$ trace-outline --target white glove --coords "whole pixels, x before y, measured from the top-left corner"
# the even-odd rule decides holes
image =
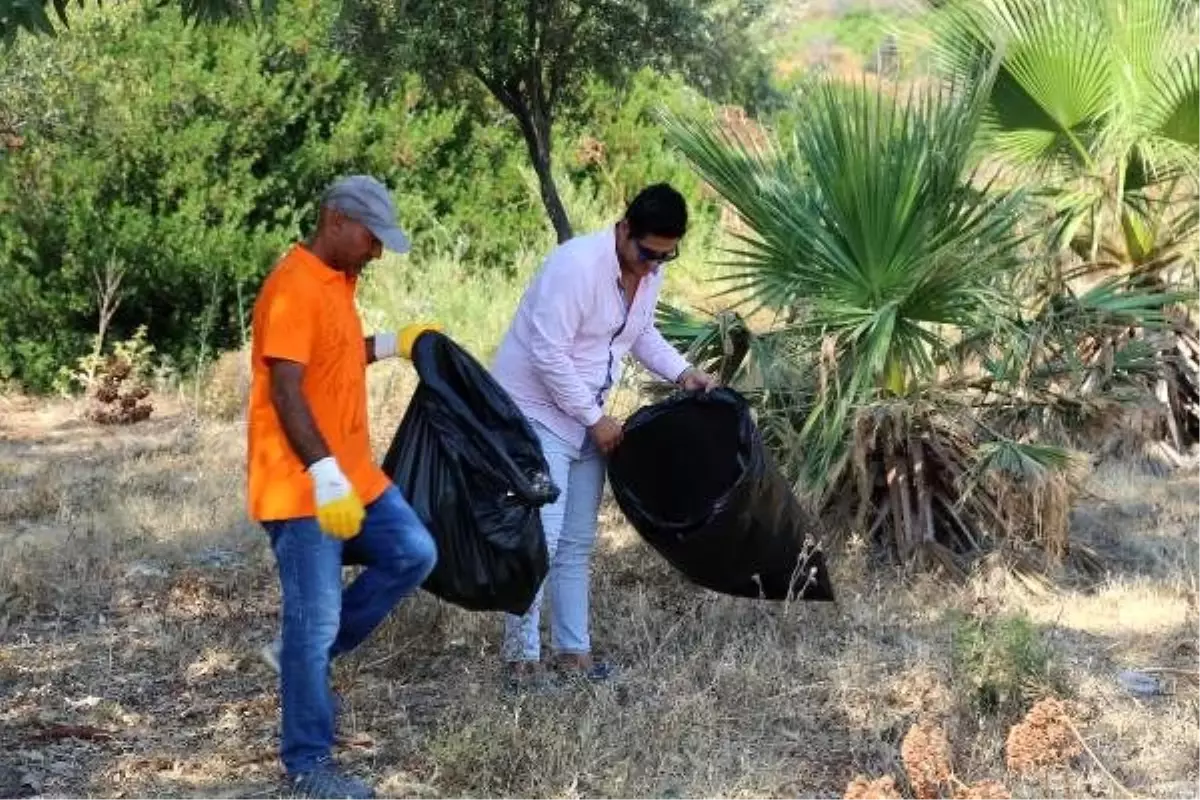
[[[313,481],[318,523],[322,531],[336,538],[345,540],[353,537],[359,533],[366,511],[349,481],[342,472],[335,459],[331,456],[319,460],[310,465],[308,472]]]
[[[426,332],[442,332],[443,326],[439,323],[415,323],[403,327],[397,332],[379,332],[374,334],[374,354],[376,361],[398,356],[411,360],[413,348],[417,339]]]
[[[397,347],[397,334],[393,332],[378,332],[374,334],[374,355],[376,360],[382,360],[396,356],[398,352]]]

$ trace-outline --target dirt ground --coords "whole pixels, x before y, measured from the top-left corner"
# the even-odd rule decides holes
[[[569,686],[546,696],[512,696],[502,690],[497,661],[500,618],[457,610],[422,593],[404,604],[362,649],[339,663],[334,678],[343,698],[341,760],[388,796],[840,797],[856,774],[901,776],[900,742],[913,723],[927,717],[945,726],[959,781],[999,778],[1019,797],[1196,796],[1198,779],[1197,626],[1197,474],[1189,471],[1158,478],[1126,465],[1107,465],[1093,478],[1094,497],[1075,510],[1072,533],[1101,553],[1109,572],[1099,582],[1036,594],[999,572],[982,573],[966,588],[877,566],[854,542],[831,556],[838,603],[784,606],[717,596],[685,583],[606,507],[594,578],[594,638],[621,670],[610,684]],[[277,626],[278,589],[265,536],[245,518],[243,499],[244,429],[239,422],[197,421],[180,405],[161,403],[150,421],[126,428],[100,428],[79,422],[71,404],[0,397],[0,796],[279,796],[276,679],[255,654]],[[1025,777],[1007,774],[1003,747],[1010,722],[974,712],[953,662],[952,615],[1027,613],[1047,647],[1090,753]],[[1164,693],[1144,698],[1125,691],[1116,675],[1133,667],[1158,670]],[[376,446],[384,449],[398,413],[376,421]]]

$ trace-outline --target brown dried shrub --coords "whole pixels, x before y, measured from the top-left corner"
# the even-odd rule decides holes
[[[899,800],[903,796],[896,790],[894,776],[888,775],[872,780],[868,779],[866,775],[858,775],[847,786],[844,796],[845,800]]]
[[[1022,721],[1011,728],[1006,743],[1007,766],[1012,772],[1023,773],[1041,767],[1065,763],[1083,752],[1071,725],[1067,705],[1057,698],[1050,697],[1038,701],[1030,710]]]
[[[957,800],[1011,800],[1011,794],[1008,788],[998,780],[986,779],[967,786],[963,786],[956,790],[953,796]]]
[[[80,359],[76,370],[68,373],[70,380],[82,386],[89,400],[82,414],[85,418],[98,424],[113,425],[133,424],[149,418],[154,410],[153,402],[149,399],[151,394],[150,382],[154,369],[153,360],[155,349],[146,339],[146,329],[142,325],[129,340],[116,343],[111,354],[100,353],[98,344],[96,351]]]
[[[941,727],[930,721],[922,721],[910,729],[901,746],[901,756],[914,796],[920,800],[932,800],[941,796],[941,788],[949,783],[952,773],[949,741]]]

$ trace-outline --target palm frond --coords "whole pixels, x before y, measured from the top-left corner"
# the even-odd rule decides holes
[[[1182,152],[1194,155],[1200,144],[1200,51],[1193,50],[1164,68],[1154,84],[1157,89],[1153,94],[1148,104],[1146,121],[1151,134],[1184,147]]]
[[[1149,291],[1140,290],[1125,277],[1107,279],[1074,298],[1078,313],[1090,316],[1080,327],[1099,325],[1113,325],[1127,327],[1155,328],[1164,326],[1167,322],[1165,307],[1190,299],[1186,293]]]
[[[731,310],[713,315],[700,315],[688,312],[662,301],[656,310],[657,327],[666,340],[687,355],[689,361],[716,376],[722,385],[731,385],[744,370],[755,337],[741,316]]]
[[[935,43],[941,61],[958,77],[982,59],[999,55],[1001,63],[981,130],[990,148],[1014,163],[1039,168],[1067,165],[1089,168],[1094,164],[1093,141],[1102,132],[1103,122],[1114,110],[1111,56],[1094,0],[1063,0],[1051,4],[1037,0],[965,0],[949,4],[935,19]]]
[[[996,68],[991,62],[974,71],[964,83],[904,94],[826,79],[806,87],[806,113],[790,141],[750,147],[711,124],[666,117],[667,136],[744,222],[749,232],[737,238],[731,287],[750,304],[764,305],[788,320],[788,341],[803,341],[810,349],[798,356],[812,391],[789,397],[788,425],[803,457],[800,472],[815,486],[828,485],[846,459],[846,430],[858,405],[881,395],[903,395],[931,383],[953,346],[946,332],[971,330],[1003,313],[1013,300],[1002,286],[1023,264],[1023,237],[1018,231],[1024,196],[979,183],[971,170],[971,147]]]
[[[1021,443],[1006,438],[981,444],[975,452],[975,461],[967,475],[971,485],[976,485],[983,476],[993,472],[1002,473],[1022,483],[1033,485],[1044,482],[1050,475],[1075,472],[1080,468],[1079,456],[1066,448],[1034,443]]]
[[[988,55],[1000,56],[1001,64],[981,130],[983,149],[1036,177],[1071,181],[1083,177],[1102,182],[1089,185],[1093,208],[1101,206],[1115,185],[1119,195],[1196,171],[1198,112],[1197,20],[1194,3],[1171,0],[955,0],[933,15],[935,51],[947,74],[958,75]],[[1056,240],[1064,245],[1065,229],[1078,229],[1082,217],[1072,209],[1056,233]]]
[[[695,167],[739,213],[752,231],[737,252],[742,268],[731,278],[745,296],[782,313],[802,304],[809,328],[835,331],[846,343],[859,342],[876,372],[881,371],[892,337],[902,337],[897,348],[915,353],[926,351],[907,340],[927,338],[926,331],[913,323],[962,324],[994,303],[982,276],[1014,267],[1018,247],[1013,224],[1020,198],[1000,192],[994,196],[971,194],[965,186],[967,152],[977,113],[971,92],[895,99],[866,89],[826,83],[813,92],[808,121],[797,131],[792,160],[751,153],[713,129],[675,120],[668,133]],[[967,241],[974,254],[965,258]]]

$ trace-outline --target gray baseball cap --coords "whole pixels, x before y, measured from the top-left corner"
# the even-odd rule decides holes
[[[354,175],[339,179],[327,189],[321,201],[322,206],[333,209],[364,225],[378,238],[385,248],[397,253],[407,253],[410,249],[409,239],[397,225],[395,209],[388,190],[381,182],[368,175]]]

